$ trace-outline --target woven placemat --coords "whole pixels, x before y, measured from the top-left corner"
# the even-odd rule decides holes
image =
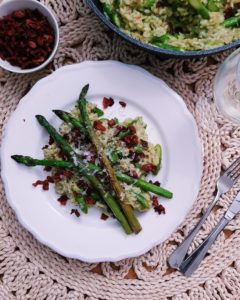
[[[197,123],[204,151],[204,170],[198,199],[182,225],[178,229],[167,241],[141,256],[133,259],[128,259],[115,263],[88,264],[75,260],[67,259],[55,253],[35,240],[18,222],[13,212],[8,206],[1,183],[0,212],[0,300],[21,299],[86,299],[90,300],[103,299],[150,299],[240,299],[240,217],[236,218],[218,238],[207,257],[193,276],[187,279],[178,272],[170,269],[167,264],[167,258],[179,242],[181,242],[200,217],[202,211],[206,209],[213,197],[216,182],[221,170],[240,154],[240,129],[220,116],[216,111],[212,98],[212,80],[220,63],[230,52],[213,57],[194,60],[165,60],[137,49],[123,41],[101,24],[82,0],[46,0],[42,2],[51,8],[58,18],[61,34],[60,46],[52,65],[39,73],[28,75],[16,75],[0,70],[0,113],[1,135],[4,125],[21,98],[35,82],[63,65],[89,60],[100,60],[113,59],[127,63],[138,64],[164,80],[182,96]],[[221,198],[215,210],[210,216],[193,244],[192,249],[198,245],[219,220],[229,205],[237,189],[237,187]]]

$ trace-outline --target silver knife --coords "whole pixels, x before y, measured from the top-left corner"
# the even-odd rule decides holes
[[[190,277],[193,273],[198,267],[202,260],[203,260],[209,249],[216,239],[219,234],[225,227],[240,211],[240,192],[239,192],[232,203],[222,219],[220,221],[218,224],[212,231],[200,246],[198,246],[194,252],[185,260],[184,261],[180,267],[180,272],[182,272],[185,276]]]

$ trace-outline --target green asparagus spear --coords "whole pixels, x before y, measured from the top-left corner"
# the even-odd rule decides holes
[[[119,138],[121,139],[125,137],[130,135],[131,133],[132,132],[128,129],[124,131],[120,131],[120,133],[118,135]]]
[[[85,98],[86,92],[90,85],[86,85],[81,92],[79,97],[78,104],[82,119],[86,129],[87,129],[89,137],[96,150],[99,155],[104,166],[107,172],[118,201],[127,219],[129,224],[134,232],[137,233],[141,231],[141,226],[134,214],[131,206],[127,204],[129,202],[125,194],[124,190],[120,184],[110,163],[105,153],[105,149],[94,130],[87,111],[87,101]]]
[[[105,190],[101,183],[97,178],[97,177],[92,175],[88,173],[86,167],[77,157],[72,147],[68,143],[56,130],[43,116],[37,115],[36,117],[39,123],[46,129],[49,134],[54,140],[56,143],[74,164],[82,174],[83,176],[101,196],[113,213],[120,223],[127,234],[129,234],[132,232],[130,227],[126,218],[122,212],[118,204],[108,191]],[[87,88],[83,88],[82,95],[87,92]]]
[[[202,16],[202,18],[207,19],[209,19],[210,18],[208,10],[205,5],[200,1],[202,0],[188,0],[190,5],[198,12],[198,14]]]
[[[124,182],[128,184],[132,184],[138,187],[147,192],[151,192],[157,195],[165,197],[170,199],[173,196],[171,192],[167,190],[155,185],[148,182],[142,179],[134,179],[131,177],[119,171],[115,173],[117,177],[121,182]],[[13,155],[10,157],[16,161],[27,166],[46,166],[62,168],[71,169],[76,169],[76,166],[72,163],[67,161],[57,160],[41,160],[32,158],[28,156],[17,155]],[[89,172],[92,170],[96,171],[99,173],[102,171],[101,168],[95,165],[89,163],[87,166],[86,170],[89,170]]]
[[[92,111],[93,112],[97,114],[99,118],[100,117],[104,115],[104,112],[100,109],[98,107],[94,107]]]
[[[156,166],[156,170],[152,173],[155,175],[157,175],[161,167],[162,157],[162,149],[160,144],[156,144],[158,145],[155,145],[154,150],[155,150],[158,157],[158,162]]]
[[[116,124],[119,124],[119,122],[118,118],[114,117],[114,120]]]
[[[79,188],[75,189],[73,189],[73,193],[75,201],[77,202],[82,212],[86,214],[88,213],[88,207],[86,202],[83,196],[81,195],[83,195],[83,191]]]
[[[116,151],[112,151],[109,156],[110,159],[113,164],[114,164],[119,160],[118,153]]]
[[[137,153],[142,153],[143,151],[143,147],[142,146],[138,144],[138,145],[134,147],[134,151]]]
[[[23,164],[27,166],[45,166],[63,168],[70,169],[74,168],[74,164],[68,161],[59,160],[49,159],[45,159],[39,160],[41,159],[35,159],[29,156],[17,155],[12,155],[11,158],[15,160],[17,162]]]
[[[240,15],[232,17],[231,17],[227,19],[222,23],[224,27],[228,28],[231,27],[236,27],[240,26]]]
[[[154,43],[154,45],[160,48],[161,48],[168,50],[179,51],[182,50],[178,47],[172,45],[161,43]]]
[[[144,209],[148,209],[149,207],[149,206],[144,196],[139,193],[137,193],[132,190],[130,191],[134,194],[135,194],[137,200],[141,205]]]
[[[207,7],[210,12],[218,12],[220,10],[220,6],[221,6],[219,2],[220,1],[213,0],[209,0],[207,4]]]
[[[113,6],[109,4],[105,3],[102,4],[103,8],[103,11],[106,17],[110,19],[112,22],[112,19],[114,11]]]
[[[134,179],[131,177],[118,171],[117,173],[116,171],[116,175],[119,180],[128,184],[132,184],[137,187],[141,188],[142,190],[151,192],[160,196],[162,196],[169,199],[173,197],[173,196],[172,192],[169,191],[160,187],[145,181],[141,179]]]
[[[71,124],[74,126],[72,127],[78,128],[81,132],[82,133],[86,135],[88,134],[86,129],[84,127],[80,121],[73,117],[72,116],[70,113],[59,110],[53,110],[53,111],[60,119],[69,124]]]
[[[143,7],[146,9],[151,9],[154,4],[155,4],[156,0],[148,0],[144,3]]]
[[[153,36],[150,41],[150,42],[154,44],[157,43],[164,43],[170,39],[171,35],[167,33],[163,34],[165,35],[157,36]]]

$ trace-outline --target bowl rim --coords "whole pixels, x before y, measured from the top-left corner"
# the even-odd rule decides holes
[[[28,69],[21,69],[20,67],[12,65],[8,62],[9,64],[10,65],[3,63],[8,61],[6,60],[2,60],[0,57],[0,67],[4,69],[13,73],[23,74],[32,73],[38,71],[42,69],[50,63],[55,55],[59,45],[60,34],[57,20],[52,11],[45,5],[40,2],[33,0],[24,0],[27,2],[32,3],[36,6],[36,10],[39,6],[40,7],[47,12],[53,23],[52,27],[54,32],[54,38],[55,38],[53,50],[52,51],[48,58],[40,65],[36,67]],[[15,2],[15,3],[20,1],[18,0],[4,0],[0,5],[0,11],[2,7],[6,5],[10,5]],[[14,11],[14,6],[12,11],[13,13]],[[26,4],[26,9],[28,8]]]
[[[205,50],[198,50],[184,51],[170,50],[159,48],[140,42],[140,41],[133,38],[122,31],[107,18],[104,14],[97,6],[94,1],[95,0],[86,0],[86,1],[88,5],[99,18],[111,29],[117,34],[127,41],[142,49],[146,50],[149,52],[157,54],[161,54],[162,56],[180,58],[194,58],[206,56],[216,54],[230,49],[240,45],[240,39],[237,40],[231,43],[218,47]]]

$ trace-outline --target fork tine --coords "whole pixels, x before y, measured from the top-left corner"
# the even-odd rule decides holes
[[[228,175],[233,179],[237,176],[238,176],[240,169],[240,165],[237,165],[239,166],[235,168],[233,173],[233,171]]]
[[[240,174],[239,172],[237,176],[233,176],[232,179],[234,182],[235,183],[240,176]]]
[[[234,166],[235,167],[231,168],[231,170],[227,172],[228,175],[235,174],[235,173],[239,168],[240,164],[240,160],[237,164],[235,161]]]
[[[236,160],[226,169],[225,174],[228,175],[231,173],[239,166],[240,162],[240,157]]]

